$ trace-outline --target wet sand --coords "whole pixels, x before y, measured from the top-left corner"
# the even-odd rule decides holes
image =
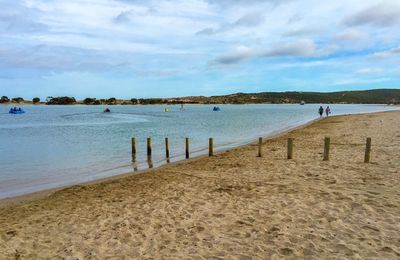
[[[203,157],[145,172],[85,185],[75,186],[36,197],[32,196],[17,200],[0,202],[0,256],[6,259],[39,259],[43,258],[94,259],[277,259],[285,258],[328,259],[350,258],[355,259],[375,258],[382,259],[400,259],[400,111],[372,114],[331,117],[265,142],[263,149],[263,157],[257,157],[257,145],[249,145],[221,153],[211,158]],[[325,136],[331,136],[331,161],[322,162],[323,140]],[[363,164],[365,141],[367,136],[372,138],[371,164]],[[295,138],[294,160],[286,160],[286,141],[288,137]]]

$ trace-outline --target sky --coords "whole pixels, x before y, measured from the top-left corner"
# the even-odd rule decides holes
[[[0,0],[0,95],[30,99],[34,97],[63,96],[107,98],[107,97],[128,98],[165,97],[200,95],[220,95],[240,92],[287,91],[333,91],[380,88],[400,88],[400,0],[339,0],[331,1],[309,0],[69,0]]]

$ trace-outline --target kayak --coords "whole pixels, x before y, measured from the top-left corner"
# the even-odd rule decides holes
[[[23,114],[26,112],[22,110],[10,110],[9,113],[12,114]]]

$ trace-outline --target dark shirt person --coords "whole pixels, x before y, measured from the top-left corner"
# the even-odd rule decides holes
[[[320,115],[320,117],[322,117],[324,110],[322,106],[321,105],[318,111],[318,112]]]

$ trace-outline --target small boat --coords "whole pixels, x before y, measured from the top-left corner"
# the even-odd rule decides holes
[[[20,108],[18,109],[11,108],[9,111],[10,114],[23,114],[26,112]]]
[[[106,113],[110,113],[111,112],[109,108],[107,108],[102,112]]]
[[[164,112],[169,112],[169,109],[168,108],[164,108]]]
[[[301,105],[305,105],[305,101],[301,101],[300,104]]]
[[[214,108],[213,106],[213,111],[220,111],[220,108],[215,106]]]

